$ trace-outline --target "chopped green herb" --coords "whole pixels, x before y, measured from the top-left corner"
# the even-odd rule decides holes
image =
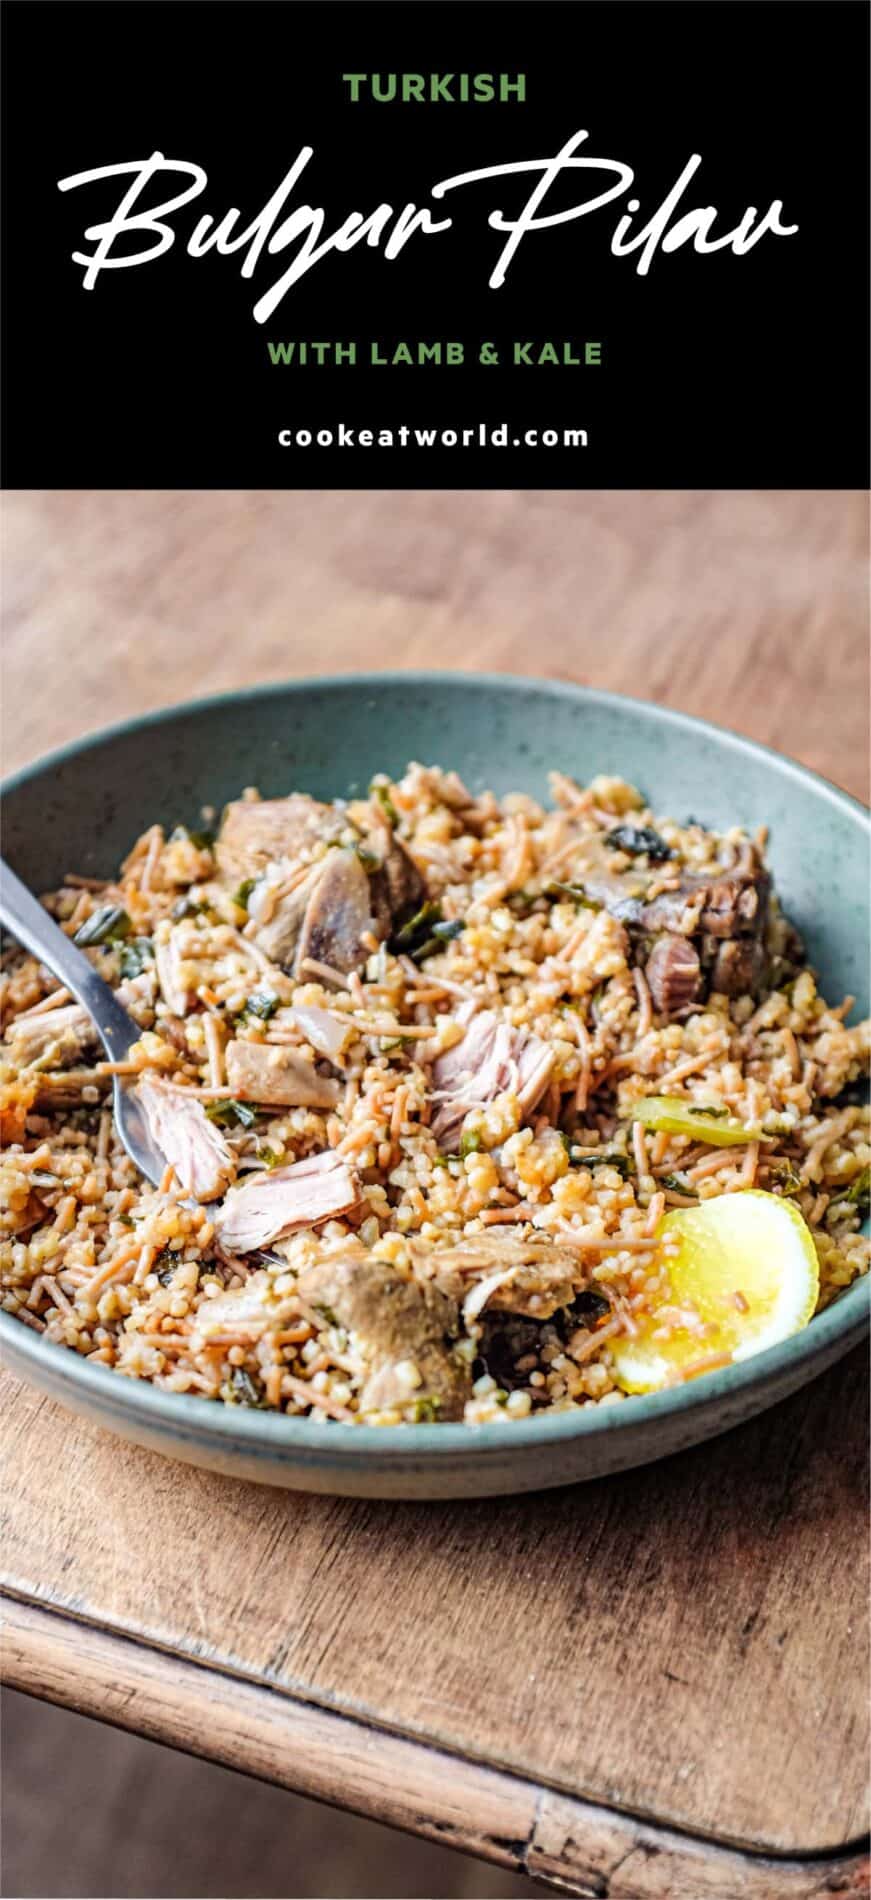
[[[399,814],[389,795],[386,785],[372,780],[369,789],[369,795],[377,800],[392,827],[397,828],[400,822]]]
[[[465,927],[463,920],[443,920],[440,903],[428,899],[401,928],[393,938],[391,947],[398,951],[404,951],[418,964],[442,948],[445,942],[457,937]]]
[[[257,1386],[251,1375],[244,1368],[234,1367],[231,1373],[229,1382],[230,1392],[230,1402],[235,1402],[250,1408],[262,1408],[263,1401]]]
[[[464,1132],[461,1137],[459,1145],[459,1154],[462,1159],[466,1158],[469,1154],[480,1151],[482,1147],[482,1139],[480,1131],[475,1128]]]
[[[634,1162],[629,1156],[618,1151],[595,1156],[585,1156],[580,1164],[589,1168],[610,1167],[625,1180],[635,1173]]]
[[[264,1021],[268,1021],[280,1005],[280,999],[274,992],[267,990],[260,990],[252,993],[248,998],[246,1004],[246,1011]]]
[[[611,848],[620,850],[632,856],[646,855],[650,862],[658,862],[673,858],[676,854],[653,828],[645,826],[638,827],[621,823],[606,834],[604,842]]]
[[[698,1198],[697,1192],[691,1183],[687,1181],[685,1177],[675,1173],[662,1176],[659,1180],[659,1186],[682,1195]]]
[[[871,1210],[871,1167],[865,1166],[852,1184],[848,1192],[848,1199],[859,1208],[860,1213],[864,1218]]]
[[[233,902],[240,908],[247,911],[249,899],[258,881],[256,878],[248,878],[241,882],[233,897]]]
[[[132,922],[126,909],[120,906],[104,906],[99,908],[83,923],[75,934],[74,941],[79,946],[86,946],[118,942],[129,936],[132,930]]]
[[[777,1182],[781,1193],[787,1197],[796,1195],[801,1191],[805,1184],[789,1159],[785,1158],[774,1158],[768,1164],[768,1171],[773,1180]]]
[[[281,1163],[282,1158],[269,1145],[264,1145],[258,1149],[258,1160],[261,1161],[265,1168],[270,1170]]]
[[[431,936],[410,952],[413,961],[419,965],[438,952],[441,946],[437,937]]]
[[[438,921],[433,923],[429,934],[413,942],[407,952],[418,965],[441,950],[446,942],[453,940],[460,935],[465,928],[465,923],[461,920]],[[432,909],[438,910],[438,906],[433,906]]]
[[[135,1220],[128,1213],[123,1213],[117,1216],[117,1217],[122,1224],[129,1228],[135,1228]]]
[[[207,829],[195,831],[188,829],[187,833],[190,843],[200,850],[211,850],[216,840],[216,835],[213,830]]]
[[[158,1256],[152,1269],[161,1284],[166,1288],[170,1285],[180,1261],[178,1254],[165,1247]]]
[[[256,1107],[235,1098],[223,1098],[207,1103],[205,1110],[207,1117],[218,1126],[231,1126],[238,1123],[247,1128],[251,1127],[256,1123],[257,1115]]]
[[[382,862],[378,855],[360,842],[354,848],[361,864],[370,875],[382,868]]]
[[[582,885],[565,882],[556,880],[552,882],[545,888],[544,895],[553,901],[561,897],[567,897],[578,907],[599,911],[603,908],[602,903],[588,896]]]
[[[423,935],[431,935],[434,925],[442,920],[441,906],[435,901],[427,900],[396,933],[395,940],[398,947],[408,950]]]
[[[153,961],[154,949],[152,940],[147,937],[136,937],[122,943],[120,951],[120,973],[123,978],[132,978],[141,974]]]
[[[859,1173],[844,1193],[833,1198],[827,1213],[837,1208],[855,1207],[861,1220],[867,1218],[871,1209],[871,1167],[866,1166]]]
[[[432,1164],[432,1168],[449,1169],[450,1166],[449,1157],[439,1154],[433,1158]]]
[[[338,1328],[340,1324],[338,1317],[332,1307],[323,1303],[315,1303],[314,1309],[327,1323],[331,1327]]]
[[[414,1400],[412,1410],[412,1418],[414,1423],[431,1423],[436,1422],[441,1408],[441,1402],[437,1396],[423,1396]]]

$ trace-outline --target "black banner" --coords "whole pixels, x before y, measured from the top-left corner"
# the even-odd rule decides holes
[[[5,11],[5,482],[16,487],[858,486],[867,482],[867,7],[852,0],[517,0],[517,4],[298,4],[291,0],[7,0]]]

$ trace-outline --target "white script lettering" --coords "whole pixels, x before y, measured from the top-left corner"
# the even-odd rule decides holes
[[[225,256],[242,253],[241,276],[249,280],[264,259],[293,251],[289,263],[255,301],[252,314],[260,325],[273,315],[293,285],[330,253],[346,253],[361,244],[381,250],[386,261],[394,261],[412,239],[442,234],[452,228],[452,218],[436,219],[429,209],[407,202],[400,210],[383,201],[368,213],[352,209],[331,232],[324,207],[289,203],[315,153],[305,145],[263,208],[239,230],[243,212],[232,206],[218,220],[210,213],[199,218],[187,242],[187,254],[196,260],[212,250]],[[577,154],[590,133],[579,129],[552,158],[525,159],[458,173],[431,186],[433,200],[473,185],[529,175],[534,182],[516,216],[496,208],[488,214],[489,227],[507,237],[488,279],[492,289],[501,288],[526,237],[575,222],[625,197],[636,183],[633,168],[617,159]],[[62,192],[129,176],[131,181],[111,216],[84,229],[92,251],[74,250],[71,259],[83,268],[83,288],[93,290],[103,269],[124,269],[156,260],[173,246],[177,234],[168,220],[202,195],[208,184],[207,172],[190,161],[168,159],[156,150],[150,157],[78,172],[57,181]],[[716,234],[720,211],[710,204],[676,213],[703,161],[695,152],[665,197],[637,232],[632,227],[642,202],[630,196],[611,237],[610,251],[617,258],[636,256],[635,273],[646,276],[657,253],[668,256],[687,244],[700,256],[728,250],[736,257],[746,256],[765,236],[792,237],[799,226],[782,222],[783,200],[775,198],[761,216],[755,206],[748,206],[733,226]],[[546,202],[558,180],[577,173],[592,174],[593,194],[561,210],[546,210]],[[169,182],[175,193],[152,205],[142,201],[155,181],[162,191]]]

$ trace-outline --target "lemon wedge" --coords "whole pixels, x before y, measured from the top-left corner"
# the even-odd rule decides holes
[[[662,1221],[657,1239],[669,1243],[667,1257],[673,1307],[689,1309],[703,1324],[699,1327],[674,1325],[668,1313],[661,1320],[655,1311],[640,1322],[637,1336],[616,1338],[611,1345],[617,1383],[628,1393],[652,1392],[680,1377],[706,1370],[709,1362],[743,1360],[800,1331],[815,1311],[819,1290],[818,1260],[811,1232],[791,1201],[763,1191],[747,1190],[712,1198],[692,1208],[672,1210]]]

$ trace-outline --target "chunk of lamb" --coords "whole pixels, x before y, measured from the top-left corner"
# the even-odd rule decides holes
[[[332,1151],[327,1151],[281,1168],[254,1175],[229,1193],[216,1217],[216,1228],[222,1244],[232,1252],[244,1253],[267,1246],[298,1228],[312,1227],[352,1211],[361,1196],[358,1179],[346,1162]]]
[[[675,893],[663,893],[644,908],[645,925],[673,917],[678,929],[688,936],[694,933],[709,990],[732,996],[760,993],[768,979],[771,961],[766,941],[772,880],[751,851],[747,866],[718,876],[695,875],[682,878],[680,887]]]
[[[732,872],[683,874],[675,890],[662,892],[650,902],[642,903],[639,921],[644,928],[665,928],[688,936],[700,932],[719,939],[761,935],[765,927],[771,881],[769,875],[754,858],[748,868]]]
[[[318,841],[338,838],[347,828],[347,820],[339,811],[304,794],[296,793],[282,799],[232,801],[225,809],[215,849],[217,866],[223,881],[236,885],[262,872],[270,862],[293,861]]]
[[[145,1073],[141,1078],[135,1092],[150,1134],[186,1191],[200,1201],[209,1202],[224,1194],[236,1174],[236,1158],[220,1131],[207,1117],[201,1103],[185,1089]]]
[[[408,1243],[414,1271],[419,1280],[431,1278],[463,1307],[466,1318],[471,1319],[486,1306],[543,1320],[573,1301],[578,1291],[588,1285],[588,1273],[576,1252],[540,1237],[527,1239],[503,1233],[471,1236],[452,1245],[432,1247],[421,1241]]]
[[[697,950],[690,940],[674,933],[664,933],[656,941],[644,967],[654,1011],[670,1019],[682,1015],[699,997],[702,985],[700,960]]]
[[[378,863],[370,872],[371,903],[376,920],[378,935],[386,939],[421,907],[427,897],[427,887],[411,855],[383,818],[377,817],[363,841],[365,849]]]
[[[336,1105],[339,1090],[336,1081],[320,1075],[310,1060],[294,1049],[277,1044],[236,1039],[227,1044],[226,1055],[227,1080],[236,1098],[271,1106],[307,1106],[328,1109]]]
[[[71,1064],[86,1051],[96,1046],[99,1040],[92,1019],[79,1004],[74,1003],[38,1012],[12,1022],[6,1034],[12,1059],[19,1065],[25,1066],[48,1057],[57,1064]]]
[[[531,1113],[547,1086],[555,1064],[552,1047],[526,1029],[515,1029],[490,1010],[481,1010],[470,1016],[467,1003],[457,1017],[468,1023],[462,1040],[436,1059],[432,1072],[434,1098],[439,1101],[431,1125],[434,1136],[447,1151],[457,1148],[464,1118],[472,1108],[487,1107],[501,1093],[510,1089],[517,1094],[523,1116]]]
[[[249,934],[256,945],[272,962],[289,971],[293,969],[295,955],[309,902],[324,868],[324,861],[319,861],[301,875],[297,874],[287,889],[263,879],[250,895],[248,905],[250,924]]]
[[[365,935],[377,935],[368,875],[355,851],[338,849],[329,852],[323,861],[323,870],[314,886],[303,918],[294,961],[295,974],[305,976],[305,963],[316,963],[346,975],[364,964],[368,952],[362,940]]]
[[[361,1412],[378,1411],[427,1399],[437,1410],[439,1419],[461,1419],[465,1400],[471,1396],[471,1374],[468,1364],[457,1360],[449,1345],[460,1329],[457,1303],[434,1283],[406,1279],[386,1263],[355,1257],[322,1261],[301,1273],[297,1291],[309,1306],[328,1309],[352,1337],[368,1371],[359,1402]]]
[[[769,970],[769,957],[764,943],[759,938],[735,938],[714,944],[714,953],[710,971],[710,990],[732,997],[748,994],[753,995],[765,987]]]
[[[299,978],[314,973],[302,967],[312,961],[342,977],[364,965],[368,952],[362,938],[370,934],[379,936],[369,879],[355,850],[337,848],[329,851],[289,891],[275,895],[266,884],[253,891],[248,908],[253,921],[252,940],[274,961]]]
[[[765,984],[771,964],[766,945],[771,880],[752,847],[745,847],[743,861],[733,870],[676,873],[674,885],[648,901],[644,892],[647,874],[634,867],[619,873],[609,866],[610,853],[602,840],[585,840],[572,876],[590,896],[631,929],[657,935],[645,968],[655,1009],[664,1016],[677,1016],[700,996],[705,988],[733,995],[758,992]]]
[[[226,809],[215,852],[219,871],[225,882],[236,885],[252,877],[260,881],[248,899],[252,941],[272,960],[297,976],[304,960],[315,961],[344,975],[363,966],[368,952],[362,938],[370,934],[382,941],[425,900],[426,886],[412,858],[380,815],[374,815],[371,831],[362,841],[374,862],[368,871],[347,838],[356,831],[344,812],[299,793],[282,800],[233,802]],[[318,842],[335,845],[344,837],[347,848],[328,851],[308,867],[298,861]],[[273,866],[268,880],[261,875]]]
[[[652,873],[633,867],[621,871],[613,869],[613,856],[602,839],[585,839],[571,870],[571,882],[582,886],[587,895],[628,926],[651,931],[667,931],[689,937],[703,931],[721,938],[760,933],[765,926],[770,877],[751,852],[746,866],[734,871],[675,872],[674,885],[648,901],[646,895]]]

